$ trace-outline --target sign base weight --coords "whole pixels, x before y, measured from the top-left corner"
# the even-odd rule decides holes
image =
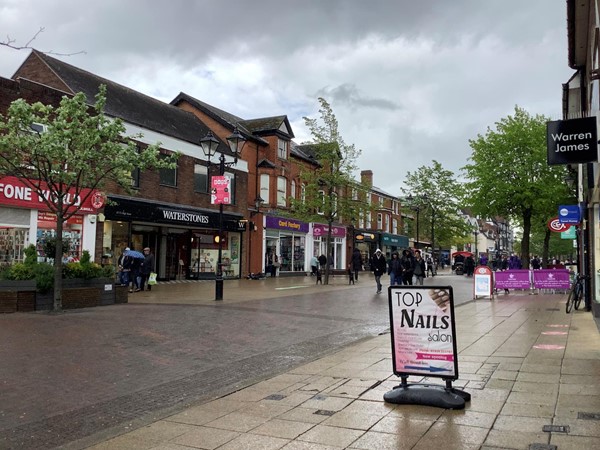
[[[466,402],[470,401],[471,395],[464,391],[452,388],[451,382],[447,379],[447,385],[443,386],[430,384],[422,384],[420,383],[408,384],[404,378],[401,384],[393,389],[384,394],[384,400],[389,403],[400,404],[413,404],[437,407],[448,409],[464,409]]]

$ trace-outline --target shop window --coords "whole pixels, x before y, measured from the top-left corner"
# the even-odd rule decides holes
[[[208,167],[200,164],[195,164],[194,169],[194,191],[201,193],[208,193]]]
[[[159,169],[160,184],[166,186],[177,187],[177,167],[171,169],[167,168],[163,168]],[[166,159],[166,155],[161,155],[161,159]]]
[[[277,182],[277,206],[281,206],[285,207],[287,204],[287,179],[284,177],[278,177]]]
[[[269,190],[270,176],[267,174],[261,174],[260,179],[260,197],[264,200],[264,204],[268,205],[270,202],[270,188]]]

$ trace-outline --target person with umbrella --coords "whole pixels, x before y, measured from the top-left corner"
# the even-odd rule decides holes
[[[138,278],[140,275],[140,271],[141,261],[145,259],[145,256],[141,252],[133,250],[127,250],[125,253],[126,258],[130,260],[129,265],[128,263],[129,269],[130,279],[131,285],[129,289],[130,294],[134,289],[134,286],[136,292],[140,290],[140,286]]]

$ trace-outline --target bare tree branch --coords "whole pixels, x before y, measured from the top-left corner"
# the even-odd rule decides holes
[[[33,49],[35,48],[30,45],[41,33],[45,31],[45,27],[40,27],[40,29],[30,38],[24,46],[15,45],[16,40],[7,35],[6,40],[0,42],[0,46],[11,48],[16,50]],[[86,54],[85,50],[71,53],[58,53],[51,50],[50,51],[46,51],[38,50],[45,54],[59,56],[71,56],[79,54]]]

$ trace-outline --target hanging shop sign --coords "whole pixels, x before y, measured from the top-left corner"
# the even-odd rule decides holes
[[[408,237],[404,236],[391,234],[387,233],[382,233],[382,245],[392,246],[399,247],[409,247],[409,242]]]
[[[317,237],[326,236],[329,230],[329,225],[315,224],[313,226],[313,236]],[[346,233],[346,228],[338,226],[331,226],[331,236],[334,237],[341,238],[345,237]]]
[[[213,176],[211,179],[211,204],[231,204],[231,179],[227,176]]]
[[[560,221],[558,217],[556,217],[549,220],[547,225],[550,230],[554,232],[563,232],[569,229],[571,226],[570,224],[562,223]]]
[[[389,301],[391,329],[393,367],[394,373],[399,376],[412,375],[458,379],[458,365],[453,294],[452,287],[448,286],[441,287],[421,286],[389,286]]]
[[[567,224],[579,224],[581,220],[581,209],[579,205],[560,205],[558,209],[558,218],[560,223]]]
[[[51,200],[51,193],[45,182],[39,182],[41,187],[42,195],[40,195],[34,190],[17,177],[8,176],[0,178],[0,204],[4,205],[20,207],[45,211],[51,210],[44,201],[46,198]],[[96,213],[104,204],[104,196],[98,190],[85,189],[81,189],[78,195],[75,189],[70,189],[64,198],[63,203],[72,205],[77,208],[81,213]]]
[[[569,229],[565,231],[560,233],[560,238],[564,240],[571,240],[576,239],[576,228],[574,227],[570,227]]]
[[[305,222],[300,221],[288,218],[284,218],[272,216],[266,216],[265,220],[266,222],[266,228],[277,229],[289,231],[294,231],[304,233],[308,233],[309,229],[309,224]]]
[[[598,162],[598,146],[596,117],[583,118],[567,120],[551,121],[547,123],[547,160],[549,165],[561,165],[579,163]]]

